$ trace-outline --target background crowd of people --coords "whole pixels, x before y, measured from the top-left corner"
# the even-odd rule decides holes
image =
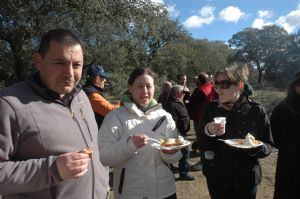
[[[196,86],[191,93],[186,84],[188,77],[184,74],[178,74],[178,82],[173,85],[169,80],[163,83],[162,90],[157,103],[155,99],[155,75],[150,69],[141,67],[134,69],[128,79],[128,87],[118,103],[110,103],[104,95],[105,82],[111,75],[105,72],[102,66],[95,64],[88,66],[85,72],[86,82],[82,89],[80,82],[83,71],[83,49],[80,41],[72,32],[62,29],[55,29],[48,32],[42,37],[39,48],[33,57],[37,71],[23,81],[0,90],[0,193],[4,199],[41,198],[79,198],[104,199],[109,197],[109,166],[113,172],[113,189],[115,198],[176,199],[176,185],[172,165],[178,162],[180,179],[190,181],[196,178],[189,173],[189,169],[202,170],[212,199],[256,199],[257,186],[261,183],[262,175],[259,160],[269,155],[274,145],[278,150],[278,157],[274,198],[285,199],[294,198],[300,185],[300,162],[299,158],[300,148],[300,134],[298,129],[300,124],[300,71],[295,76],[288,87],[287,96],[274,110],[270,121],[263,106],[249,98],[253,91],[252,87],[247,83],[248,77],[247,65],[240,63],[232,63],[216,73],[213,78],[203,71],[195,78]],[[193,120],[197,140],[192,144],[191,149],[200,151],[200,161],[190,168],[189,160],[190,145],[180,149],[157,149],[150,144],[155,140],[164,140],[168,138],[177,138],[180,134],[185,140],[190,129],[190,120]],[[223,141],[229,139],[244,139],[248,132],[263,144],[253,148],[234,148]],[[217,117],[226,117],[226,123],[219,123],[213,120]],[[92,154],[84,153],[90,149]]]

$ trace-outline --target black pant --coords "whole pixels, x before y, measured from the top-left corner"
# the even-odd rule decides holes
[[[165,198],[166,199],[177,199],[176,193],[172,195]]]
[[[188,146],[181,149],[182,154],[182,158],[179,161],[179,173],[182,174],[187,174],[189,171],[189,161],[188,163],[189,157],[189,148]]]
[[[211,199],[254,199],[256,198],[257,186],[235,186],[227,185],[216,182],[211,182],[211,180],[207,179],[207,183]]]

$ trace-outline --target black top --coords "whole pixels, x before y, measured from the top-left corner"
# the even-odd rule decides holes
[[[172,117],[176,124],[176,126],[181,135],[185,137],[187,136],[187,133],[190,129],[190,120],[188,112],[185,105],[179,100],[175,97],[172,97],[169,102],[167,110],[170,114],[171,112]]]
[[[198,132],[200,137],[199,140],[200,150],[205,151],[214,151],[214,158],[209,161],[205,159],[204,153],[202,153],[203,167],[203,172],[206,177],[221,183],[232,185],[247,185],[251,186],[261,183],[261,170],[258,159],[268,156],[271,151],[271,147],[273,144],[269,122],[265,109],[260,104],[253,102],[251,102],[242,96],[235,105],[231,111],[218,106],[218,102],[212,102],[206,107],[201,124],[201,132]],[[253,149],[241,149],[232,147],[217,139],[229,139],[244,138],[250,132],[256,139],[264,142],[263,146]],[[214,117],[226,117],[225,133],[221,136],[211,137],[205,134],[205,127],[207,123],[212,122]]]
[[[87,95],[88,96],[94,93],[98,93],[99,94],[104,98],[106,99],[103,92],[103,89],[99,87],[92,85],[85,85],[83,88],[84,91]],[[95,117],[98,127],[99,130],[104,119],[104,116],[101,115],[94,111]]]
[[[297,97],[298,104],[294,104],[290,103],[286,100],[284,100],[273,110],[271,118],[271,124],[272,132],[274,140],[275,147],[278,148],[278,156],[276,172],[276,177],[274,198],[295,198],[295,194],[298,195],[298,190],[300,186],[300,157],[299,159],[300,153],[300,96]]]

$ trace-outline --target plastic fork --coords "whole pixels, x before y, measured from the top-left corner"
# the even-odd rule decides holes
[[[162,143],[160,141],[153,138],[149,138],[148,136],[147,140],[151,140],[157,142],[158,143]]]

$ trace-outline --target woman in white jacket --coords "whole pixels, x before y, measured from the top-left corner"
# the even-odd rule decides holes
[[[148,69],[138,68],[131,73],[128,82],[128,90],[130,94],[123,101],[121,107],[111,112],[105,117],[98,136],[101,157],[101,162],[105,165],[113,167],[114,177],[113,181],[114,185],[114,197],[118,199],[123,198],[133,199],[137,198],[140,199],[144,198],[151,199],[176,199],[176,187],[174,175],[168,165],[177,162],[181,157],[181,152],[177,150],[162,151],[152,147],[151,142],[148,138],[154,138],[158,140],[170,137],[177,137],[178,133],[176,126],[170,114],[165,111],[153,98],[154,92],[154,73]]]

